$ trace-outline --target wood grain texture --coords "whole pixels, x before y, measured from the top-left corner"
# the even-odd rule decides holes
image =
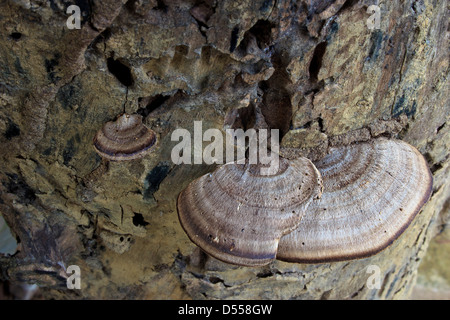
[[[388,140],[383,138],[363,143],[332,149],[327,156],[315,164],[323,176],[324,192],[321,198],[310,205],[307,213],[296,230],[280,240],[277,258],[284,261],[312,263],[347,260],[366,257],[375,254],[390,245],[408,226],[430,197],[432,186],[432,177],[424,158],[415,148],[404,142],[397,140]]]
[[[232,163],[221,166],[215,172],[203,176],[191,183],[179,196],[177,205],[180,222],[190,239],[206,252],[220,260],[239,265],[254,266],[267,264],[275,258],[279,240],[281,236],[295,229],[303,216],[309,203],[315,198],[320,196],[322,188],[320,174],[312,163],[307,158],[301,158],[291,161],[280,158],[280,169],[277,174],[270,176],[259,175],[259,166],[243,165]]]

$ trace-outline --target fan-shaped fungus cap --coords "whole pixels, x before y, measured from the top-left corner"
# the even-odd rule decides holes
[[[347,260],[366,257],[375,254],[390,245],[408,226],[424,204],[428,201],[432,187],[432,177],[424,157],[413,147],[404,142],[396,140],[377,139],[370,142],[332,149],[328,155],[316,164],[323,177],[324,191],[321,199],[312,203],[297,229],[280,239],[277,259],[293,262],[314,263]]]
[[[320,174],[313,164],[307,158],[301,158],[289,161],[280,157],[280,167],[277,173],[269,176],[260,175],[259,165],[238,164],[232,163],[223,165],[210,174],[205,175],[194,181],[184,190],[179,195],[177,205],[180,223],[191,240],[208,254],[222,261],[238,265],[253,266],[264,265],[275,259],[279,239],[285,234],[295,229],[298,225],[309,203],[315,198],[320,197],[322,189]]]
[[[122,160],[130,160],[140,158],[149,152],[156,143],[156,134],[142,123],[142,116],[135,114],[131,115],[123,114],[115,121],[107,122],[97,133],[93,140],[94,148],[99,155],[109,160],[121,161]]]

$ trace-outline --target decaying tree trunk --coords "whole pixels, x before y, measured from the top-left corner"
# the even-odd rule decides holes
[[[15,255],[0,255],[1,279],[16,282],[38,283],[47,298],[208,299],[383,299],[406,298],[414,284],[418,266],[437,227],[449,222],[449,111],[448,2],[444,0],[372,1],[333,0],[289,1],[284,0],[226,1],[205,0],[41,1],[8,0],[0,2],[0,128],[1,134],[0,210],[19,244]],[[173,164],[170,151],[178,142],[171,141],[171,133],[179,127],[193,132],[194,121],[202,121],[203,132],[211,127],[224,130],[229,115],[256,106],[260,108],[269,127],[280,129],[284,150],[296,150],[312,158],[319,158],[329,145],[350,143],[383,135],[399,138],[416,147],[426,158],[435,179],[431,199],[405,232],[390,247],[371,257],[359,260],[319,264],[299,264],[276,261],[264,267],[238,267],[221,262],[205,255],[191,242],[179,224],[176,206],[177,196],[193,179],[213,170],[214,166],[203,164]],[[105,122],[113,120],[124,111],[143,115],[144,123],[158,134],[158,146],[142,159],[120,162],[102,160],[93,149],[92,138]],[[66,282],[70,265],[80,266],[81,289],[67,289]],[[66,22],[72,14],[65,12],[72,3],[81,9],[81,29],[68,29]],[[254,121],[248,109],[239,112],[242,128],[250,127]]]

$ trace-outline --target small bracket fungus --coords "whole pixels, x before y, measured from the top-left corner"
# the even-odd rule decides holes
[[[276,258],[279,238],[295,229],[304,215],[307,207],[314,198],[320,197],[322,190],[322,184],[320,174],[314,165],[306,158],[299,158],[291,161],[281,158],[279,170],[273,175],[260,175],[260,165],[255,165],[231,163],[223,165],[210,174],[205,175],[194,181],[184,190],[179,194],[177,206],[180,222],[190,239],[207,253],[222,261],[234,264],[248,266],[257,266],[266,264]]]
[[[276,259],[293,262],[315,263],[348,260],[370,256],[389,246],[408,226],[430,196],[432,188],[432,177],[424,157],[413,147],[403,141],[380,138],[369,142],[350,145],[331,149],[329,154],[316,163],[324,181],[324,191],[320,200],[315,201],[308,207],[308,211],[295,231],[281,238]]]
[[[96,134],[93,141],[94,148],[99,155],[106,159],[116,161],[129,160],[141,158],[147,154],[156,145],[156,134],[142,123],[142,116],[137,114],[129,115],[125,113],[118,117],[116,121],[107,122]]]

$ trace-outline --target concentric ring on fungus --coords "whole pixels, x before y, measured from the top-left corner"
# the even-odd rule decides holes
[[[277,259],[293,262],[316,263],[347,260],[366,257],[379,252],[391,244],[408,226],[430,197],[432,186],[432,177],[425,159],[415,148],[404,142],[397,140],[389,140],[381,138],[367,143],[363,143],[332,149],[328,155],[315,164],[321,173],[324,184],[324,191],[320,200],[315,201],[308,207],[308,211],[295,231],[282,237],[279,243]]]
[[[275,259],[279,240],[284,235],[295,229],[304,215],[307,207],[314,198],[320,197],[322,186],[320,174],[312,163],[307,158],[299,158],[292,161],[280,158],[280,166],[278,172],[274,175],[266,176],[260,174],[259,165],[240,164],[232,163],[223,165],[210,174],[205,175],[189,184],[187,188],[180,193],[177,204],[179,219],[183,228],[191,240],[208,254],[222,261],[234,264],[248,266],[257,266],[266,264]]]
[[[156,134],[142,123],[142,116],[137,114],[130,115],[126,114],[123,114],[114,121],[108,122],[98,131],[93,140],[94,148],[99,155],[107,159],[115,161],[129,160],[141,158],[147,154],[156,144]]]

